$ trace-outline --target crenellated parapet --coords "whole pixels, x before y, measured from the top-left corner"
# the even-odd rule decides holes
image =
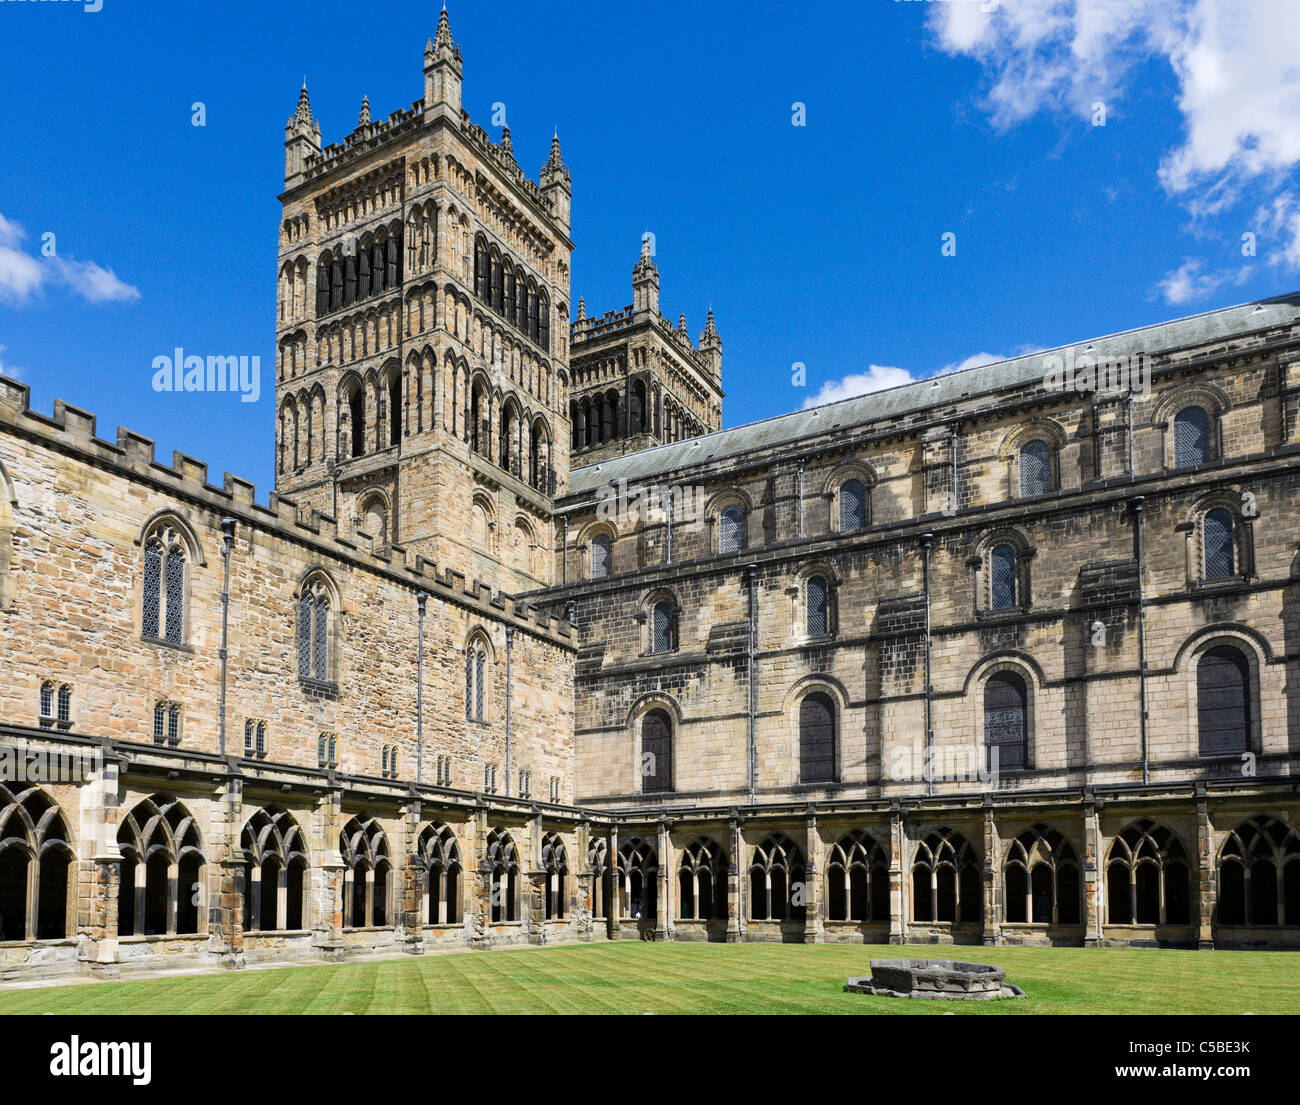
[[[303,511],[294,499],[271,491],[267,504],[257,503],[255,484],[226,472],[219,487],[209,482],[208,464],[175,450],[170,466],[156,459],[154,440],[124,427],[118,427],[115,442],[98,437],[96,415],[56,398],[51,416],[32,409],[27,385],[0,375],[0,431],[38,443],[73,460],[94,465],[220,517],[231,516],[240,524],[308,548],[316,555],[384,578],[390,583],[428,594],[537,636],[570,650],[577,643],[568,623],[536,609],[526,602],[450,568],[441,569],[432,561],[397,545],[377,541],[363,530],[345,533],[334,516],[317,510]]]

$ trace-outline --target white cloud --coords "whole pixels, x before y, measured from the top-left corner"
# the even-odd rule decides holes
[[[91,303],[132,302],[140,298],[139,290],[119,279],[114,272],[93,262],[76,260],[72,258],[33,256],[24,249],[25,232],[21,226],[0,214],[0,302],[22,307],[49,287],[62,287]]]
[[[1270,207],[1286,176],[1300,164],[1300,68],[1295,59],[1295,5],[1274,0],[999,0],[999,4],[935,3],[928,14],[930,31],[942,51],[980,61],[989,80],[985,105],[995,125],[1005,129],[1045,109],[1088,117],[1096,100],[1112,108],[1122,97],[1135,66],[1154,59],[1168,66],[1175,78],[1184,131],[1181,144],[1165,153],[1157,166],[1158,181],[1198,219],[1213,218],[1244,199]],[[1180,269],[1165,278],[1173,294],[1204,294],[1228,280]],[[1279,263],[1300,271],[1300,234],[1292,233]]]
[[[806,409],[914,382],[923,379],[987,365],[1040,350],[1038,345],[1024,345],[1012,354],[977,353],[945,365],[934,371],[915,375],[902,368],[892,366],[870,365],[866,372],[853,374],[824,383],[817,394],[808,398],[802,405]]]
[[[0,374],[14,380],[22,380],[22,374],[21,370],[14,366],[6,363],[4,355],[7,347],[0,344]]]
[[[912,382],[913,378],[906,370],[891,366],[871,365],[866,372],[854,374],[824,383],[818,393],[805,400],[802,408],[806,409]]]

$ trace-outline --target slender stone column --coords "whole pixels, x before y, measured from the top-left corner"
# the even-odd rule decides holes
[[[608,837],[609,859],[611,873],[608,898],[606,906],[607,920],[607,933],[610,940],[620,939],[620,900],[623,886],[622,877],[619,872],[619,840],[617,826],[610,826]]]
[[[985,800],[983,824],[983,869],[982,874],[983,892],[982,915],[983,923],[982,944],[986,946],[996,946],[1003,943],[1001,928],[1001,888],[1000,867],[1001,847],[1000,838],[994,815],[991,799]]]
[[[1082,829],[1084,868],[1084,913],[1085,931],[1084,942],[1086,947],[1099,947],[1103,945],[1102,915],[1101,842],[1098,810],[1090,795],[1084,799]]]
[[[742,858],[741,818],[734,816],[730,819],[729,834],[730,840],[727,878],[728,894],[726,942],[731,943],[741,941],[744,933],[743,917],[747,915],[742,898],[744,887],[748,880],[742,880],[739,876]]]
[[[656,940],[668,940],[674,936],[671,921],[674,915],[675,881],[672,875],[672,848],[668,821],[664,820],[659,823],[658,832],[658,868],[657,875],[659,887],[658,892],[656,930]]]
[[[821,873],[823,865],[823,846],[818,827],[815,807],[810,806],[807,815],[805,844],[806,862],[803,895],[806,912],[804,935],[804,943],[821,943],[824,939],[824,904],[821,892]]]
[[[890,889],[890,928],[888,942],[892,945],[901,945],[907,941],[907,897],[906,860],[910,848],[905,821],[898,805],[891,810],[890,833],[890,860],[889,867]]]
[[[1198,949],[1212,950],[1214,946],[1213,922],[1216,902],[1216,876],[1214,860],[1214,828],[1206,797],[1202,793],[1197,796],[1197,904],[1198,908],[1197,925]]]

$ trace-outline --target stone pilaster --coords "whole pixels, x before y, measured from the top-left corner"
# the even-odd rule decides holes
[[[675,915],[675,881],[672,876],[672,848],[668,822],[664,820],[659,823],[658,830],[658,903],[655,934],[656,940],[669,940],[673,935],[672,919]]]
[[[1099,947],[1103,945],[1102,918],[1103,914],[1101,866],[1101,844],[1098,812],[1095,804],[1090,797],[1084,801],[1082,821],[1083,858],[1084,864],[1083,879],[1085,937],[1084,942],[1086,947]]]
[[[743,888],[748,880],[741,880],[739,876],[743,843],[740,828],[741,820],[733,815],[729,825],[729,851],[727,875],[727,925],[725,939],[728,943],[738,942],[744,937],[743,917],[747,915],[742,898]]]
[[[806,912],[804,938],[804,943],[821,943],[824,939],[824,916],[825,910],[821,889],[821,876],[824,850],[818,826],[815,809],[809,807],[806,820],[805,849],[806,856],[805,879],[803,888]]]
[[[1196,806],[1197,814],[1197,863],[1196,876],[1197,898],[1196,906],[1197,944],[1199,949],[1210,950],[1214,949],[1213,927],[1216,899],[1216,876],[1214,858],[1214,827],[1207,800],[1203,793],[1198,795]]]
[[[982,912],[983,924],[982,943],[986,946],[996,946],[1003,943],[1001,928],[1001,843],[991,800],[986,799],[983,816],[983,849],[982,887],[983,893]]]
[[[890,928],[888,942],[892,945],[901,945],[907,941],[907,885],[905,864],[910,847],[907,827],[900,808],[896,806],[891,811],[889,868],[890,890]]]

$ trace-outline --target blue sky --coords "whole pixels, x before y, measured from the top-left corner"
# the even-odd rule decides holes
[[[465,107],[486,127],[495,102],[505,103],[517,159],[535,177],[556,126],[573,176],[573,291],[593,313],[626,305],[642,231],[655,233],[663,312],[698,335],[711,304],[724,342],[725,422],[728,426],[913,377],[1291,290],[1300,285],[1300,72],[1289,54],[1300,15],[1288,0],[997,0],[623,4],[453,2],[448,14],[465,63]],[[96,13],[77,1],[0,0],[0,143],[0,364],[31,386],[36,409],[48,410],[56,396],[97,413],[102,437],[121,424],[209,463],[213,483],[227,470],[256,481],[261,499],[272,486],[275,255],[285,126],[305,72],[326,143],[354,128],[363,93],[381,117],[422,95],[422,47],[435,28],[440,4],[426,0],[181,4],[171,0],[104,0]],[[195,353],[261,355],[265,388],[257,404],[233,396],[155,393],[152,360],[178,346]],[[194,102],[205,104],[206,127],[191,125]],[[806,387],[791,386],[794,364],[806,365]],[[956,256],[942,255],[944,234],[955,234]],[[794,104],[805,104],[806,126],[793,126]],[[54,234],[54,257],[42,257],[43,235]]]

